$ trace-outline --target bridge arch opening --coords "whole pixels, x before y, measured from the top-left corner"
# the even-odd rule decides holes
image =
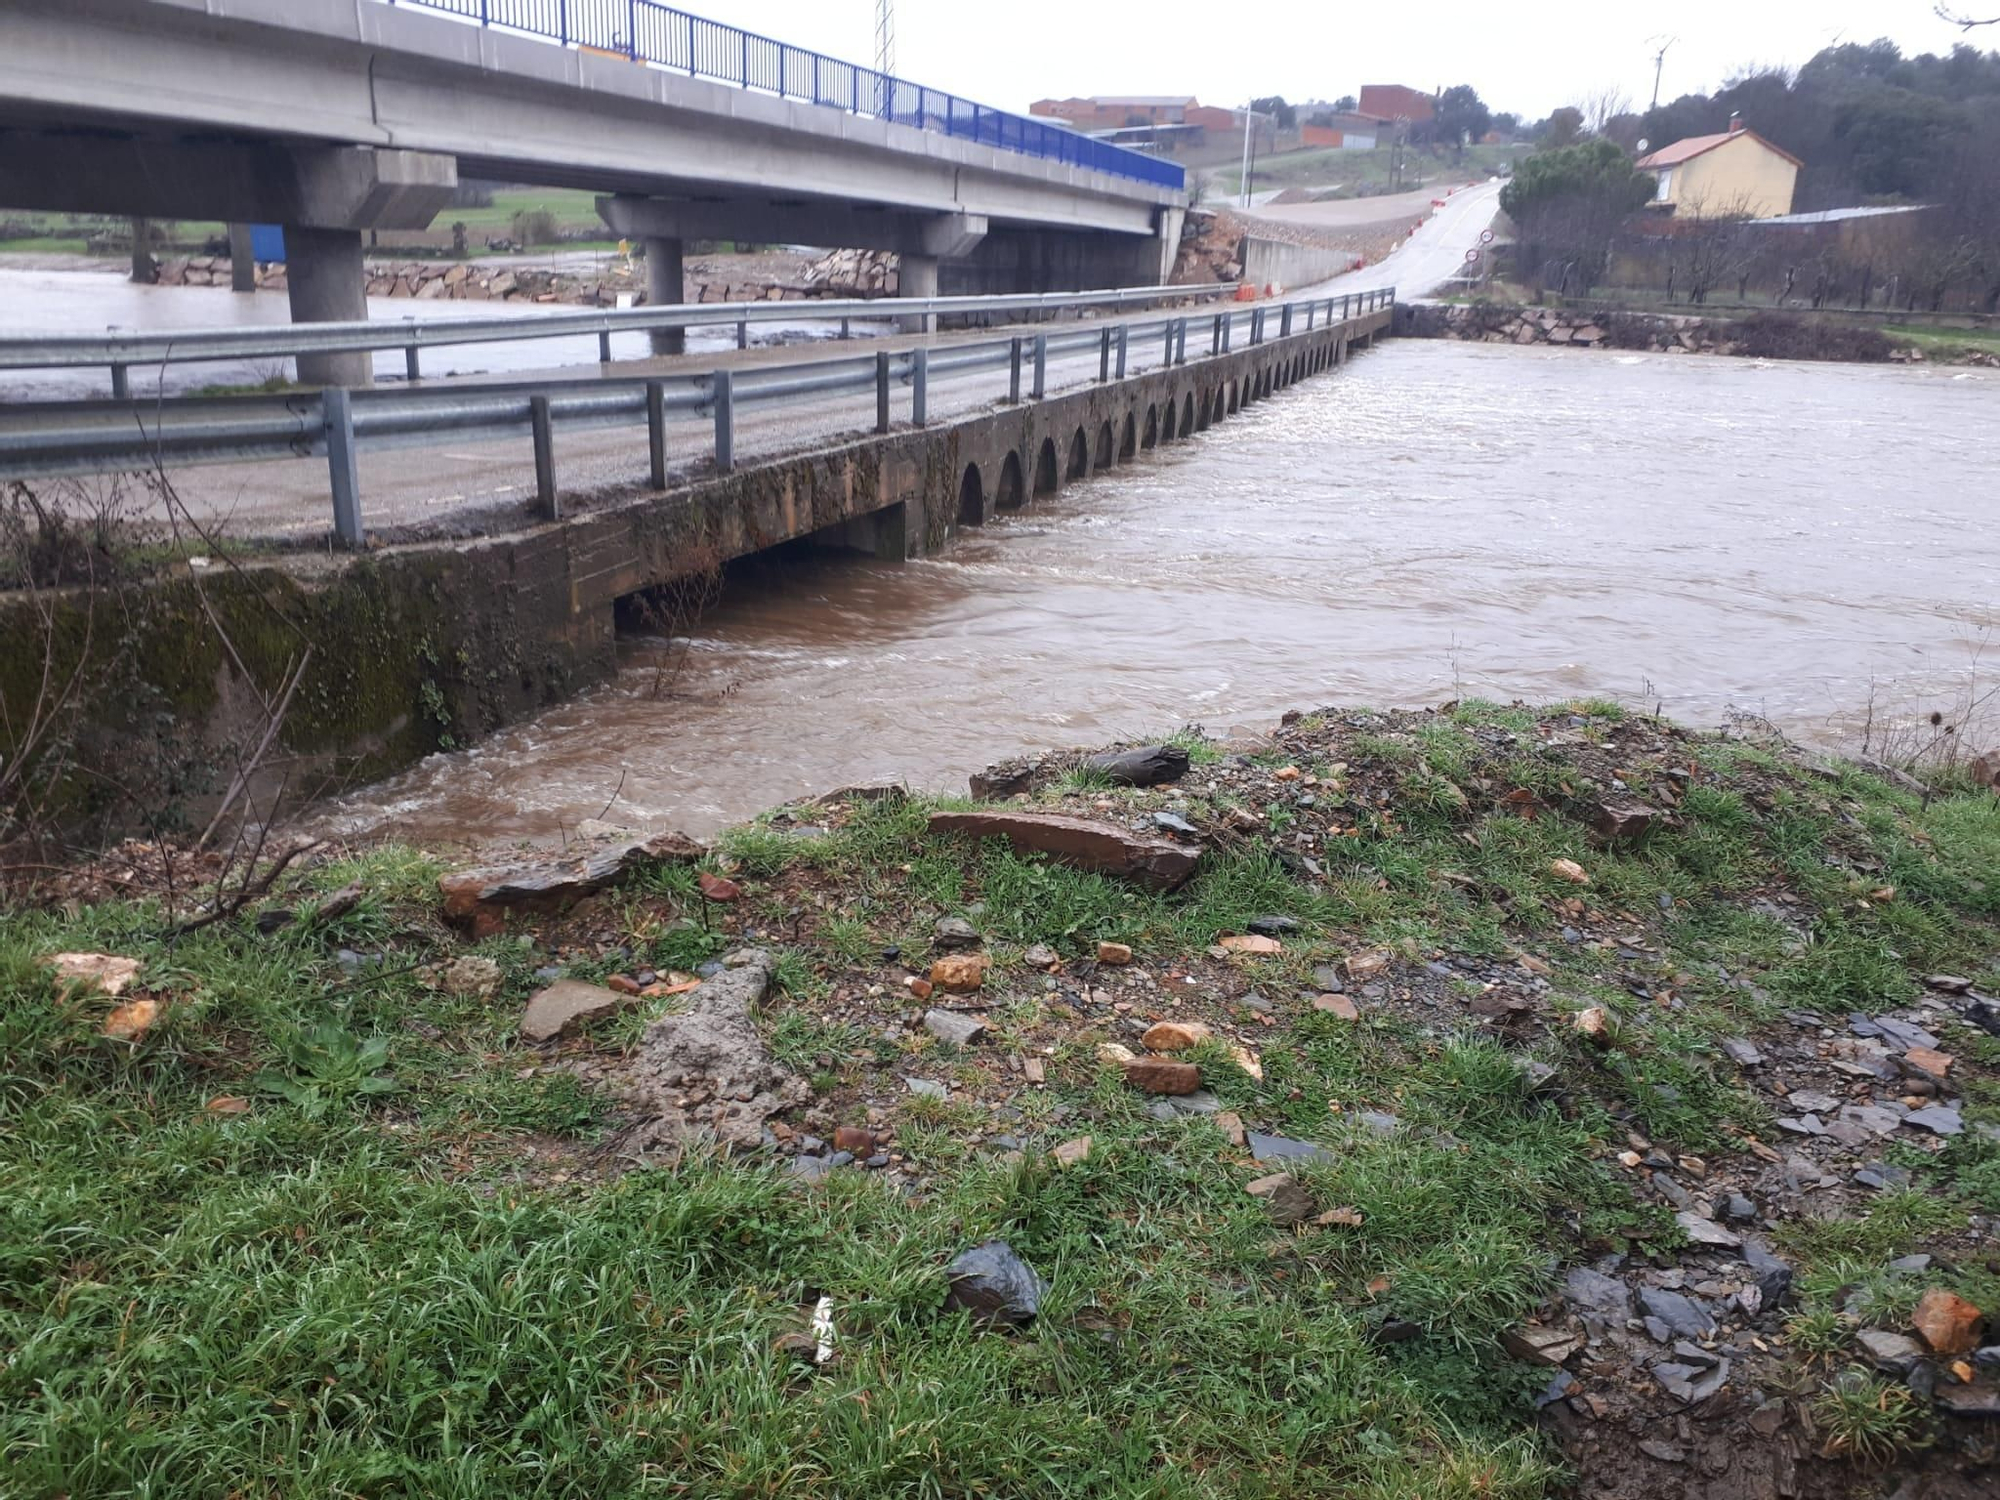
[[[1060,479],[1057,452],[1053,438],[1044,438],[1035,468],[1033,495],[1038,498],[1055,494],[1059,487]]]
[[[964,471],[959,491],[958,520],[960,526],[974,526],[983,524],[985,517],[985,500],[984,487],[978,466],[974,464],[968,464]]]
[[[1135,412],[1127,412],[1123,425],[1118,457],[1122,461],[1128,461],[1135,456],[1137,449],[1137,425]]]
[[[1004,459],[995,496],[995,507],[1000,510],[1017,510],[1024,504],[1023,466],[1018,455],[1010,450]]]
[[[1115,445],[1114,430],[1110,421],[1107,420],[1101,424],[1097,437],[1095,463],[1094,467],[1100,470],[1111,466],[1115,458]]]
[[[1232,415],[1239,411],[1242,403],[1241,391],[1243,386],[1243,382],[1238,381],[1229,383],[1227,387],[1227,412]],[[1218,420],[1223,413],[1218,409]]]
[[[1065,481],[1076,481],[1088,476],[1090,464],[1090,453],[1089,444],[1084,428],[1077,427],[1070,442]]]
[[[1196,418],[1194,394],[1188,393],[1183,401],[1179,431],[1184,437],[1195,430]],[[1169,432],[1170,437],[1174,434]]]
[[[1160,436],[1159,421],[1160,417],[1158,405],[1149,404],[1146,410],[1146,418],[1142,433],[1141,444],[1142,449],[1150,450],[1156,447]]]

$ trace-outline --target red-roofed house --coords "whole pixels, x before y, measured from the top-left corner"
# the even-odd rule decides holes
[[[1641,158],[1638,169],[1657,175],[1656,205],[1711,217],[1769,218],[1790,213],[1801,160],[1732,119],[1729,132],[1686,138]]]

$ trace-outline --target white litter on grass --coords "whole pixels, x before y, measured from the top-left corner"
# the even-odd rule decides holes
[[[834,1332],[832,1312],[833,1304],[830,1297],[822,1296],[817,1302],[813,1316],[812,1331],[817,1343],[815,1362],[821,1365],[833,1358],[833,1344]]]

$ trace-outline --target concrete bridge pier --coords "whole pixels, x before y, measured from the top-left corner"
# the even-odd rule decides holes
[[[899,257],[898,284],[898,297],[921,299],[939,296],[939,257],[905,253]],[[935,314],[904,314],[896,320],[901,332],[919,333],[933,331],[936,325]]]
[[[357,229],[327,229],[287,223],[285,230],[289,306],[293,324],[367,320],[366,287],[362,232]],[[368,351],[300,354],[296,361],[299,382],[304,385],[358,387],[372,383],[372,358]]]
[[[679,305],[685,300],[684,241],[676,237],[648,236],[643,239],[646,264],[646,294],[648,306]],[[685,330],[680,328],[660,328],[650,331],[651,348],[654,355],[678,355],[685,352]]]

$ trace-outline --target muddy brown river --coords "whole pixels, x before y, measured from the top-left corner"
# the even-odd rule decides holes
[[[877,777],[958,790],[967,771],[1014,752],[1158,733],[1192,721],[1216,731],[1263,725],[1290,706],[1425,704],[1460,695],[1538,701],[1606,694],[1704,726],[1755,713],[1810,743],[1852,745],[1862,718],[1952,706],[1977,679],[2000,612],[2000,372],[1779,363],[1394,341],[1336,373],[1295,387],[1205,432],[964,537],[943,554],[897,566],[831,553],[744,568],[683,644],[629,640],[618,679],[591,694],[333,805],[318,820],[333,831],[440,841],[550,839],[586,818],[705,834],[787,799]]]

